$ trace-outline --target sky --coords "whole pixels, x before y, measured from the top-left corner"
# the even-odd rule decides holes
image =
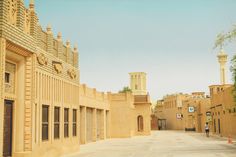
[[[147,89],[153,101],[160,99],[167,94],[172,94],[180,92],[185,93],[189,93],[197,91],[203,91],[209,93],[208,85],[220,83],[219,65],[216,57],[219,50],[213,49],[215,38],[218,33],[229,31],[236,22],[236,0],[35,0],[36,11],[39,17],[40,23],[45,31],[47,25],[51,24],[55,37],[58,32],[62,32],[63,40],[70,40],[72,45],[78,45],[79,51],[79,63],[81,82],[100,91],[105,91],[117,92],[125,86],[129,86],[129,72],[147,72]],[[232,43],[223,47],[229,56],[229,61],[236,52],[236,40]],[[227,65],[227,83],[232,83],[232,75],[229,70],[230,66],[230,60]],[[25,0],[27,6],[30,0]]]

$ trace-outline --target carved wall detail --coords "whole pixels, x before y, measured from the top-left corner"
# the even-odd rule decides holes
[[[58,74],[62,73],[63,68],[62,63],[57,61],[53,61],[52,63],[55,70]]]
[[[40,65],[47,65],[48,61],[48,60],[44,54],[41,53],[37,55],[37,60]]]
[[[73,69],[69,69],[67,72],[71,79],[75,79],[77,75],[76,76],[76,71]]]

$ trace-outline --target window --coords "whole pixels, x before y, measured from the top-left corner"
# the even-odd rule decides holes
[[[138,89],[138,85],[136,84],[135,86],[135,90],[137,90]]]
[[[73,136],[77,136],[77,110],[75,109],[73,109]]]
[[[48,140],[48,133],[49,119],[49,106],[47,105],[43,105],[42,108],[42,140]]]
[[[59,139],[60,137],[60,108],[59,107],[55,107],[54,110],[54,139]]]
[[[66,108],[64,110],[64,137],[69,137],[69,110],[70,109]]]
[[[10,73],[6,72],[5,73],[5,83],[10,83]]]

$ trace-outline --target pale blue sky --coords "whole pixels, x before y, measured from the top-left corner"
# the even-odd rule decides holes
[[[94,87],[101,91],[110,91],[115,92],[119,90],[124,86],[129,85],[129,72],[142,71],[147,73],[147,84],[148,90],[153,100],[160,98],[165,95],[177,92],[185,92],[204,91],[208,93],[208,86],[212,84],[219,84],[219,66],[216,59],[217,51],[212,49],[216,35],[220,32],[229,30],[236,21],[236,0],[36,0],[36,8],[41,24],[45,30],[46,24],[51,24],[55,37],[58,31],[62,32],[64,41],[68,39],[73,43],[77,43],[79,48],[81,77],[81,83],[86,83],[89,87]],[[236,50],[236,41],[225,48],[231,59]],[[229,84],[231,81],[231,73],[228,71],[227,75]]]

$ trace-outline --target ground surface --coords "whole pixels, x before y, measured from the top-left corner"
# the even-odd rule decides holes
[[[81,149],[79,153],[68,156],[69,157],[236,157],[236,144],[228,144],[227,139],[216,137],[212,137],[208,138],[203,135],[205,134],[195,133],[189,133],[174,131],[154,131],[151,136],[140,137],[136,137],[124,139],[112,139],[90,143],[85,145],[81,145]]]

